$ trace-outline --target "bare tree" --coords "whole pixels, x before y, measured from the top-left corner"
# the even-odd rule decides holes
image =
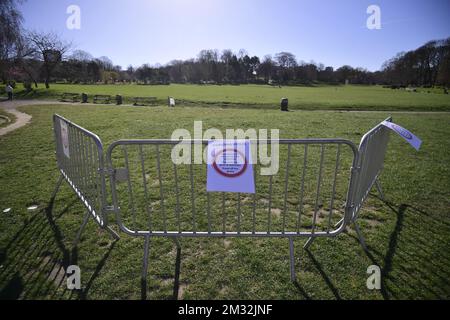
[[[275,57],[280,67],[285,68],[291,68],[297,66],[297,64],[296,59],[294,54],[287,52],[279,52],[281,53],[277,53]]]
[[[69,58],[75,60],[85,62],[89,62],[93,60],[93,56],[90,53],[83,50],[74,50]]]
[[[45,85],[48,90],[49,85],[52,74],[57,65],[62,61],[64,54],[71,48],[71,44],[59,39],[57,35],[53,33],[44,33],[30,32],[27,37],[31,47],[35,50],[33,51],[38,54],[42,62],[45,74]]]
[[[273,60],[271,55],[265,55],[262,62],[259,66],[259,71],[264,77],[265,82],[268,83],[272,76],[273,72],[275,68],[275,63]]]
[[[102,67],[104,70],[108,71],[112,71],[114,70],[114,66],[113,61],[109,58],[105,56],[102,56],[96,59]]]
[[[17,49],[22,37],[22,23],[23,19],[21,14],[17,8],[17,4],[24,2],[21,0],[1,0],[0,3],[0,76],[5,83],[6,79],[8,66],[15,57]]]

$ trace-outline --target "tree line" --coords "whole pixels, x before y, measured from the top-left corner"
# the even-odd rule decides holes
[[[106,56],[95,58],[87,52],[75,49],[72,44],[60,39],[56,34],[32,32],[22,29],[22,17],[16,6],[17,0],[1,0],[0,5],[0,77],[4,84],[12,80],[22,82],[29,91],[43,81],[47,89],[51,82],[82,83],[119,83],[158,84],[181,83],[214,84],[244,84],[249,83],[279,85],[309,85],[317,83],[340,84],[344,83],[357,84],[379,84],[401,86],[450,86],[450,39],[431,41],[415,50],[400,53],[384,63],[380,71],[371,72],[363,68],[356,68],[346,65],[336,69],[321,63],[298,61],[294,54],[287,52],[280,52],[274,55],[267,55],[262,58],[248,54],[243,48],[238,53],[228,49],[221,51],[214,49],[200,51],[196,58],[185,60],[174,60],[165,65],[155,65],[145,64],[136,68],[130,66],[124,70],[121,66],[117,66]]]

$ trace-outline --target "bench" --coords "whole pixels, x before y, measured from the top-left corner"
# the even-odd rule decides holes
[[[133,105],[136,106],[155,105],[156,103],[157,98],[155,97],[134,97],[133,100]]]
[[[111,96],[109,95],[94,95],[93,102],[94,103],[98,103],[100,100],[100,102],[109,104],[111,99]]]
[[[76,93],[67,93],[67,92],[62,94],[61,99],[62,102],[79,102],[80,100],[80,94]]]

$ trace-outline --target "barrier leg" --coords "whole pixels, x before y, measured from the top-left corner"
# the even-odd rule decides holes
[[[73,243],[73,247],[76,248],[81,238],[82,232],[83,232],[86,225],[89,219],[90,215],[89,211],[88,213],[87,211],[86,214],[84,218],[80,228],[77,233],[76,237]]]
[[[145,240],[144,248],[143,265],[141,279],[141,297],[144,301],[147,297],[147,282],[148,262],[149,251],[150,237],[146,235]]]
[[[181,246],[178,238],[176,237],[172,237],[173,240],[177,248],[178,251],[178,249],[181,250]]]
[[[304,245],[304,247],[303,248],[307,250],[311,245],[313,243],[314,239],[315,238],[312,237],[308,238],[308,239]]]
[[[366,243],[358,225],[355,220],[354,224],[355,230],[356,232],[361,245],[365,251],[368,251],[366,244]]]
[[[174,282],[173,295],[173,299],[176,300],[178,299],[179,287],[180,270],[181,264],[181,247],[178,238],[173,238],[177,248],[177,253],[175,267],[175,275]]]
[[[338,227],[344,220],[344,218],[340,219],[334,226],[334,227]]]
[[[295,263],[294,248],[293,237],[289,238],[289,242],[290,258],[290,267],[291,281],[294,282],[296,281],[295,267]]]
[[[120,236],[110,227],[108,226],[104,228],[115,240],[119,240],[120,238]]]
[[[64,177],[61,173],[60,175],[57,182],[55,186],[55,188],[52,194],[49,202],[48,209],[52,209],[54,201],[61,185],[63,181]]]
[[[375,180],[375,185],[378,192],[379,193],[382,200],[385,201],[385,197],[383,191],[381,187],[381,185],[378,179]]]

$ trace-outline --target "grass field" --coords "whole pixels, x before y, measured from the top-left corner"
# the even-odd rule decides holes
[[[450,114],[421,114],[395,113],[394,121],[415,133],[425,142],[418,153],[397,136],[392,135],[381,181],[388,201],[382,202],[373,192],[362,212],[361,226],[369,247],[369,254],[365,253],[358,242],[353,229],[333,239],[320,239],[313,244],[309,253],[302,249],[303,240],[296,240],[295,247],[298,284],[290,283],[288,241],[281,239],[182,239],[181,268],[179,299],[421,299],[450,298],[450,211],[450,149],[449,136]],[[170,138],[172,131],[178,128],[192,129],[194,120],[204,120],[204,128],[280,128],[280,138],[333,137],[346,138],[358,143],[364,133],[390,114],[377,112],[295,111],[284,113],[274,110],[189,107],[170,109],[166,107],[137,107],[48,105],[24,107],[20,110],[33,116],[31,124],[0,138],[0,209],[13,208],[9,213],[0,213],[0,298],[45,299],[139,299],[143,240],[121,234],[122,239],[115,243],[90,220],[77,252],[71,252],[71,244],[83,218],[84,209],[66,183],[58,195],[52,215],[44,211],[58,176],[55,160],[51,118],[57,113],[98,134],[106,146],[115,140],[125,138]],[[135,95],[155,95],[162,99],[169,95],[181,98],[217,103],[221,101],[236,103],[277,103],[281,96],[288,96],[293,106],[348,108],[363,106],[367,109],[450,109],[449,96],[435,94],[398,92],[380,88],[351,87],[327,88],[266,88],[256,91],[253,86],[219,87],[212,92],[196,86],[143,87],[95,86],[55,86],[53,92],[69,91]],[[172,242],[166,239],[152,239],[150,253],[148,298],[153,299],[172,299],[176,251]],[[62,267],[76,257],[82,272],[83,292],[70,292],[66,289]],[[366,289],[367,266],[377,263],[382,269],[383,288],[379,292]],[[38,210],[28,211],[27,206],[37,204]]]
[[[95,94],[105,94],[114,96],[120,94],[124,96],[125,102],[130,103],[133,96],[152,96],[157,97],[160,103],[165,104],[168,96],[174,96],[179,104],[194,106],[215,106],[237,108],[278,108],[281,97],[288,97],[291,109],[372,110],[413,110],[417,111],[428,110],[450,110],[450,96],[443,94],[442,90],[432,89],[422,89],[416,93],[403,90],[394,90],[383,88],[379,86],[359,86],[355,85],[341,86],[293,87],[285,87],[279,88],[266,85],[248,85],[234,86],[228,85],[220,86],[184,85],[174,84],[167,86],[121,85],[82,85],[52,84],[48,91],[42,83],[39,89],[28,95],[23,92],[15,92],[18,97],[26,97],[58,99],[63,92],[86,93],[91,96]]]

